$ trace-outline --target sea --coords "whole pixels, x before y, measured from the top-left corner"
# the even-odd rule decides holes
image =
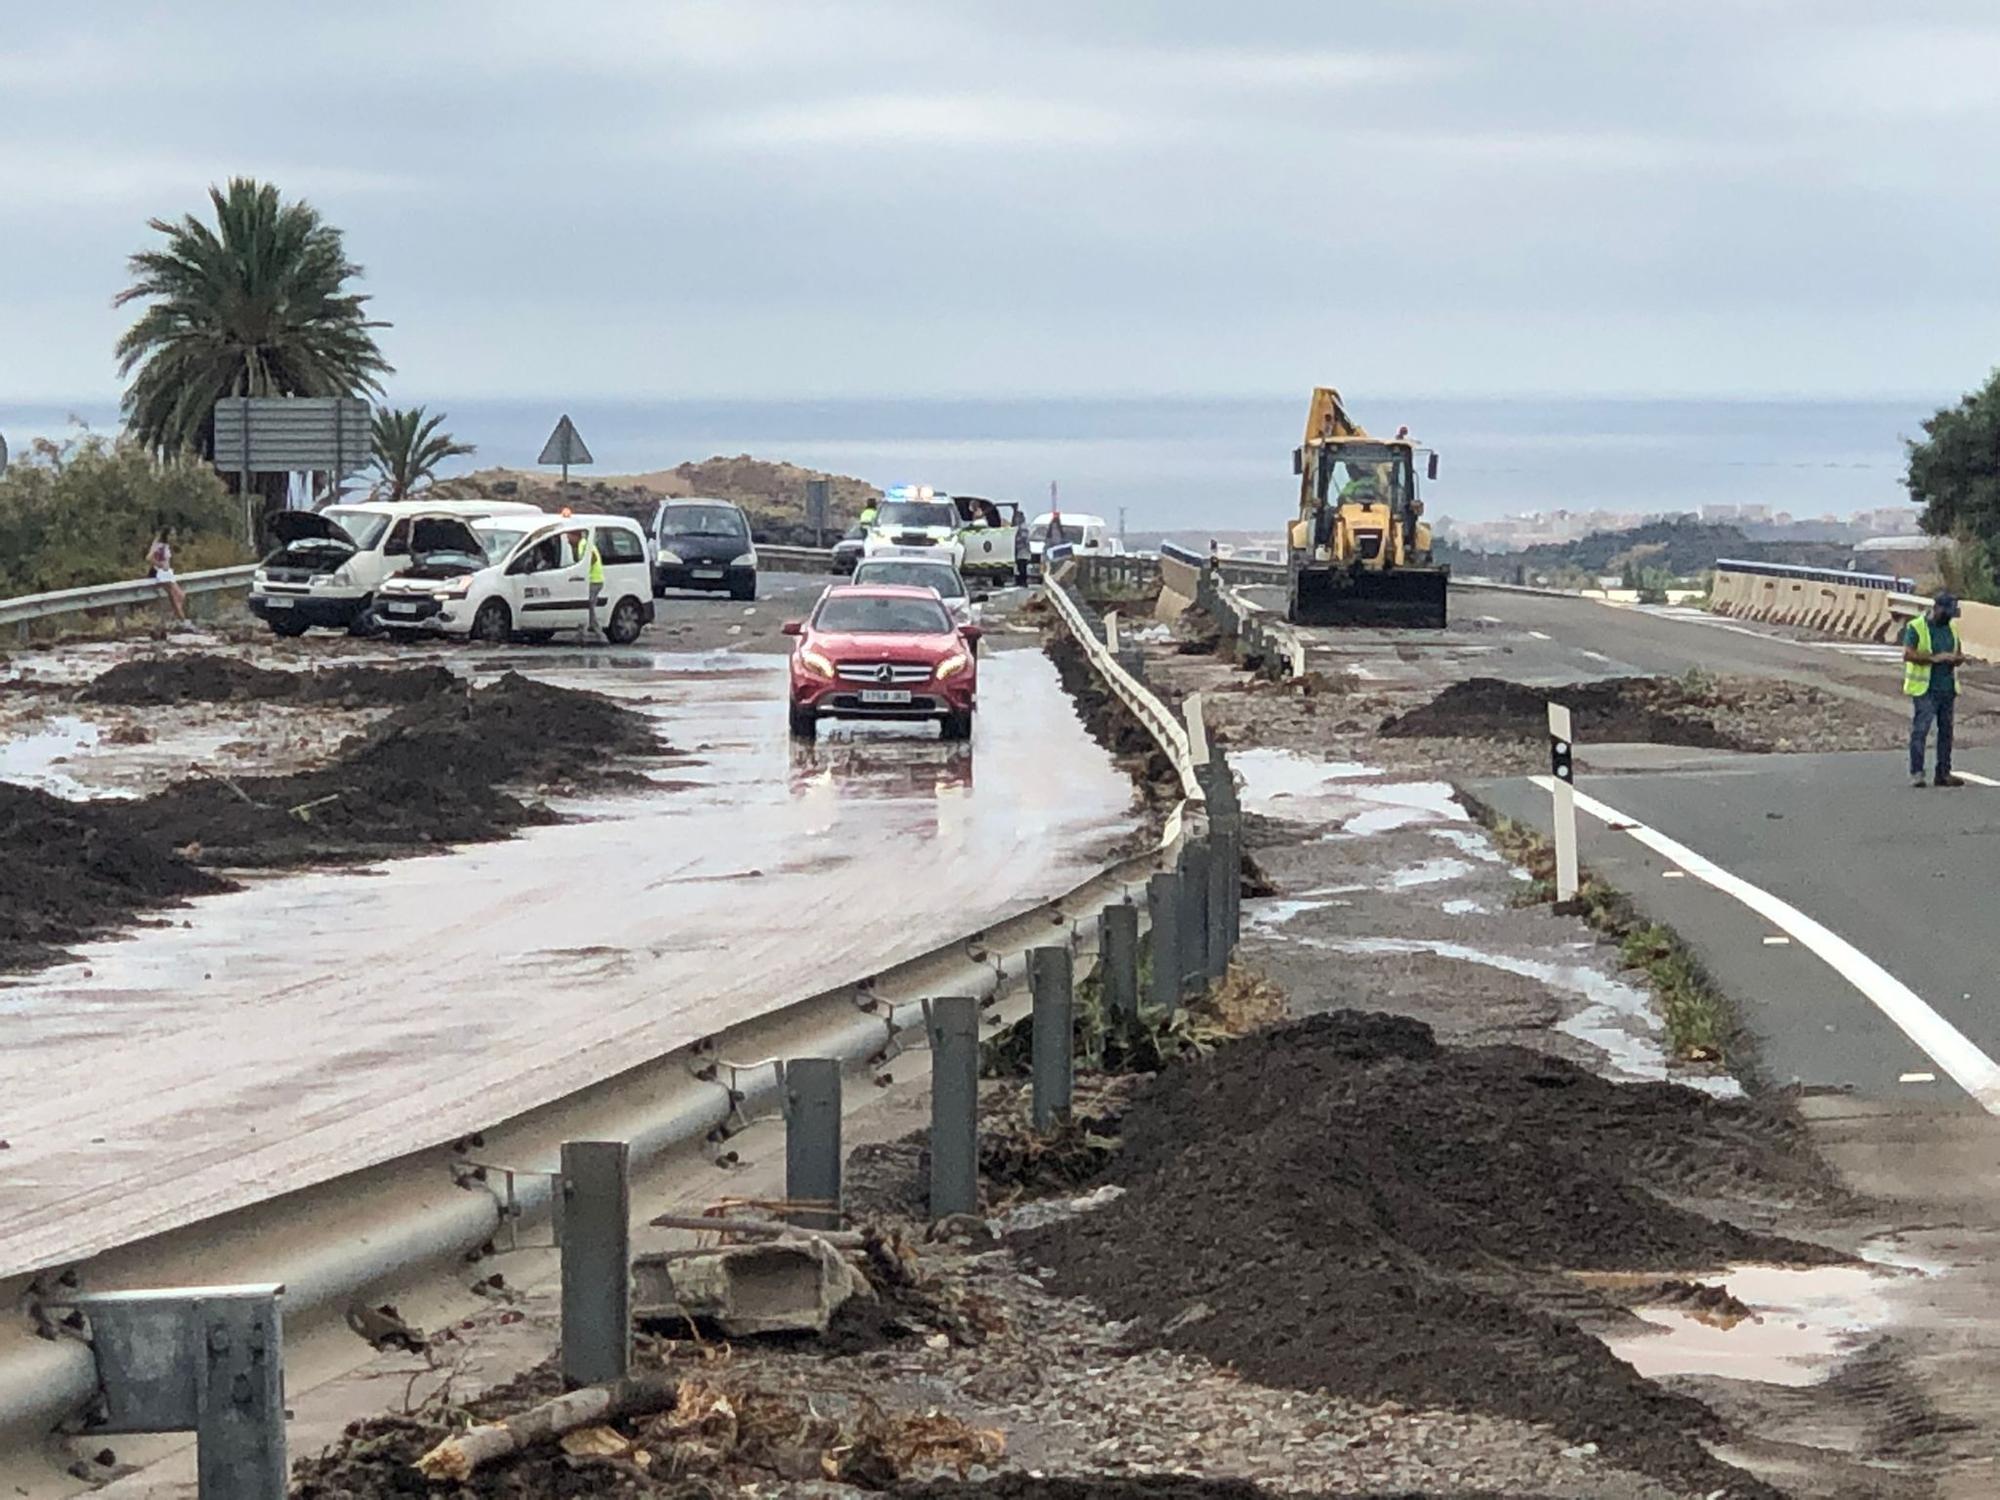
[[[1055,487],[1063,508],[1123,520],[1135,546],[1151,532],[1195,528],[1273,531],[1292,503],[1291,451],[1301,438],[1307,403],[1304,391],[1294,398],[879,399],[509,399],[393,396],[447,412],[449,430],[478,449],[466,467],[532,467],[557,418],[569,414],[595,458],[594,474],[644,473],[711,456],[747,454],[892,484],[912,483],[1040,505]],[[1424,490],[1430,515],[1469,522],[1536,510],[1676,512],[1713,504],[1761,504],[1802,519],[1910,503],[1902,484],[1905,444],[1950,395],[1926,399],[1820,400],[1528,398],[1377,398],[1355,403],[1353,415],[1379,436],[1404,425],[1440,454],[1440,476]],[[115,430],[119,418],[112,402],[0,402],[0,433],[20,452],[27,437],[62,434],[73,416],[102,431]]]

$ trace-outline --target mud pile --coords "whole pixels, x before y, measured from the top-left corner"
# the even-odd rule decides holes
[[[1857,748],[1886,742],[1879,726],[1857,720],[1852,708],[1811,687],[1763,679],[1633,677],[1543,689],[1483,676],[1450,685],[1427,704],[1383,721],[1379,732],[1391,738],[1458,738],[1540,744],[1547,737],[1547,706],[1550,700],[1570,707],[1579,743],[1635,742],[1754,752],[1791,748],[1794,743],[1822,748]]]
[[[665,751],[644,717],[594,694],[541,684],[512,673],[479,690],[446,673],[444,688],[397,710],[345,743],[332,763],[295,774],[232,779],[194,776],[130,808],[130,826],[172,847],[188,847],[201,862],[246,869],[377,858],[427,846],[497,839],[530,824],[553,821],[554,815],[517,797],[509,788],[586,786],[616,776],[621,762]]]
[[[127,804],[71,802],[37,790],[0,782],[0,911],[0,969],[17,969],[52,962],[64,948],[133,918],[137,913],[226,888],[228,884],[129,824]]]
[[[273,670],[240,659],[209,654],[140,658],[117,664],[95,677],[78,695],[80,701],[127,706],[157,706],[188,703],[269,702],[354,708],[415,703],[449,690],[460,681],[445,667],[392,668],[346,665],[299,671]]]
[[[1182,1474],[1162,1474],[1128,1478],[1105,1476],[1069,1478],[1012,1472],[983,1481],[940,1480],[924,1486],[907,1486],[892,1492],[901,1500],[1266,1500],[1275,1493],[1245,1480]],[[1345,1495],[1342,1500],[1432,1500],[1428,1493],[1401,1491]],[[1453,1489],[1449,1493],[1452,1500],[1510,1500],[1510,1498]],[[1315,1497],[1287,1494],[1286,1500],[1311,1500]],[[1525,1495],[1511,1500],[1533,1500]]]
[[[1536,1309],[1535,1293],[1559,1286],[1563,1270],[1687,1271],[1745,1259],[1814,1264],[1840,1258],[1823,1248],[1751,1232],[1668,1201],[1698,1196],[1798,1203],[1832,1195],[1822,1167],[1804,1151],[1794,1126],[1750,1104],[1726,1102],[1670,1085],[1613,1085],[1563,1061],[1518,1048],[1440,1049],[1428,1027],[1404,1018],[1337,1011],[1261,1034],[1143,1084],[1122,1118],[1123,1149],[1107,1175],[1128,1190],[1109,1206],[1020,1236],[1027,1257],[1053,1270],[1056,1289],[1093,1298],[1145,1340],[1196,1352],[1262,1383],[1535,1420],[1632,1468],[1737,1494],[1768,1493],[1710,1458],[1699,1440],[1722,1436],[1713,1413],[1644,1380],[1573,1323]]]

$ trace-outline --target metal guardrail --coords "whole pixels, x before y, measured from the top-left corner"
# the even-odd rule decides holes
[[[1277,669],[1280,675],[1294,678],[1304,676],[1308,668],[1307,645],[1288,622],[1281,621],[1252,603],[1211,566],[1202,571],[1196,601],[1214,619],[1226,637],[1237,640],[1245,655]]]
[[[95,1255],[81,1264],[0,1280],[0,1294],[44,1328],[59,1328],[54,1313],[109,1292],[134,1291],[150,1306],[184,1299],[187,1283],[263,1282],[267,1294],[280,1282],[286,1326],[307,1329],[403,1278],[521,1243],[522,1229],[548,1222],[562,1175],[558,1156],[566,1142],[625,1142],[633,1172],[705,1138],[718,1143],[775,1111],[784,1099],[783,1058],[822,1058],[872,1066],[926,1028],[932,996],[975,996],[1014,1018],[1029,997],[1033,953],[1057,942],[1088,963],[1097,955],[1110,909],[1136,904],[1139,919],[1184,962],[1154,967],[1155,1002],[1192,980],[1187,962],[1226,966],[1235,935],[1240,833],[1220,756],[1198,767],[1188,731],[1111,656],[1092,623],[1061,586],[1046,592],[1090,661],[1173,762],[1188,800],[1170,818],[1157,847],[1120,859],[1063,893],[981,931],[960,935],[878,974],[807,997],[482,1131],[476,1159],[464,1143],[424,1145],[373,1168]],[[82,1336],[39,1337],[0,1322],[0,1448],[41,1448],[52,1430],[92,1407],[116,1373]],[[1200,772],[1213,772],[1225,815],[1192,827],[1184,812],[1205,802]],[[178,1350],[186,1379],[203,1353],[198,1347]],[[1208,942],[1186,938],[1190,921],[1206,928]]]
[[[799,571],[811,573],[832,573],[832,549],[800,547],[758,543],[755,547],[760,567],[771,567],[783,571]]]
[[[162,585],[151,579],[136,580],[35,594],[0,600],[0,626],[16,625],[25,639],[34,623],[77,615],[87,615],[160,603],[163,598]],[[176,580],[190,598],[248,588],[255,565],[241,565],[182,574]]]
[[[1288,564],[1267,562],[1223,556],[1213,557],[1172,543],[1162,542],[1161,555],[1197,569],[1204,569],[1213,564],[1227,582],[1255,585],[1283,584],[1289,580]]]
[[[1717,560],[1714,569],[1752,575],[1798,579],[1844,587],[1887,590],[1893,593],[1910,594],[1916,589],[1915,581],[1898,575],[1867,573],[1721,558]]]
[[[1093,671],[1157,743],[1172,763],[1186,803],[1198,806],[1205,802],[1206,793],[1200,781],[1188,733],[1159,699],[1114,654],[1106,642],[1102,618],[1087,604],[1073,595],[1068,581],[1075,571],[1074,564],[1044,578],[1043,591],[1067,631],[1085,655]]]

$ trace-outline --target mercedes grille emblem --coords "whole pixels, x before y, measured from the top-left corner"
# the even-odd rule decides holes
[[[876,674],[877,680],[885,684],[893,681],[894,675],[892,666],[885,663],[878,667]]]

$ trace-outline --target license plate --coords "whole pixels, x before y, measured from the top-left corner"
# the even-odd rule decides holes
[[[865,705],[908,705],[911,701],[911,694],[910,690],[873,689],[860,691],[860,700]]]
[[[718,568],[697,568],[691,570],[691,576],[698,579],[712,580],[724,577],[725,570]]]
[[[389,602],[384,607],[387,613],[402,615],[413,615],[418,612],[419,606],[416,602]]]
[[[294,607],[295,601],[289,598],[273,597],[267,597],[264,602],[267,609],[288,609]]]

